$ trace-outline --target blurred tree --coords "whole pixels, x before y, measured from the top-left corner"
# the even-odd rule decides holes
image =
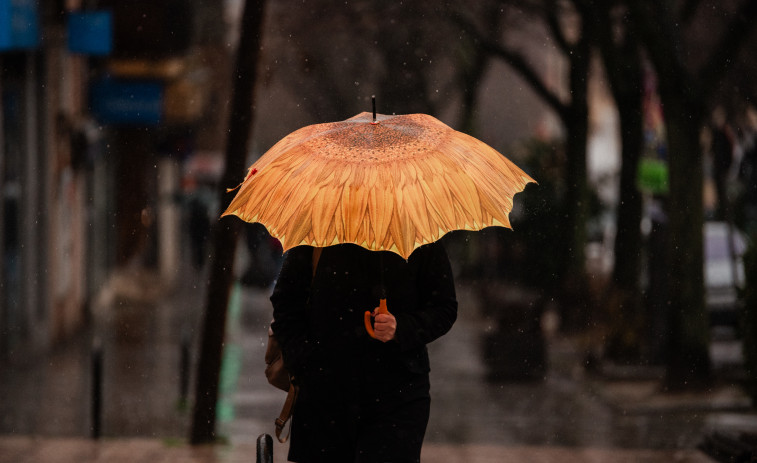
[[[357,0],[338,6],[328,0],[313,0],[304,5],[300,1],[286,0],[276,2],[272,17],[276,26],[272,32],[271,47],[277,53],[268,57],[270,77],[279,79],[317,122],[340,120],[362,111],[370,111],[370,96],[376,94],[379,113],[396,114],[419,112],[438,114],[440,109],[449,102],[448,93],[452,67],[443,65],[449,44],[449,28],[439,16],[436,4],[419,0],[399,2],[376,2],[368,0]],[[328,37],[328,40],[313,40],[313,37]]]
[[[565,174],[565,144],[558,141],[534,139],[528,141],[524,147],[527,153],[525,166],[528,171],[539,172],[539,187],[532,190],[522,198],[523,214],[517,225],[518,233],[503,241],[514,247],[507,259],[501,259],[500,265],[504,268],[504,275],[511,280],[525,283],[528,287],[536,288],[546,301],[559,288],[563,262],[553,257],[563,248],[560,244],[563,237],[563,230],[559,219],[567,214],[568,208],[565,199],[566,183]]]
[[[555,0],[499,0],[501,12],[516,10],[521,23],[511,23],[508,28],[482,31],[480,27],[465,10],[456,15],[459,24],[463,25],[470,34],[476,37],[485,51],[502,60],[518,73],[558,116],[566,130],[565,161],[565,213],[560,225],[564,232],[559,255],[552,256],[558,263],[562,303],[570,310],[564,313],[564,322],[569,327],[577,327],[583,324],[587,308],[585,261],[585,247],[587,239],[587,222],[589,214],[589,194],[586,164],[588,127],[588,77],[590,69],[595,32],[593,22],[581,19],[589,14],[589,6],[582,1],[562,2]],[[549,35],[549,39],[567,62],[566,89],[559,84],[555,85],[522,47],[514,44],[514,32],[539,30],[539,24]]]
[[[666,385],[673,390],[708,384],[711,380],[711,368],[709,356],[709,324],[704,299],[703,254],[703,203],[702,199],[703,155],[699,140],[699,133],[713,104],[712,98],[720,87],[723,78],[733,65],[743,43],[754,30],[752,26],[757,15],[757,2],[750,0],[719,2],[699,0],[678,1],[669,0],[656,2],[627,2],[636,31],[658,76],[660,97],[663,103],[669,155],[670,192],[668,213],[669,223],[669,256],[668,279],[670,286],[669,348],[667,358]],[[706,28],[691,29],[699,15],[705,15],[709,21]]]
[[[457,47],[456,66],[456,80],[462,94],[461,112],[458,125],[460,131],[476,136],[477,130],[475,126],[478,89],[492,60],[492,55],[482,47],[478,35],[468,33],[464,24],[460,33],[459,47]],[[498,1],[477,2],[474,6],[469,6],[468,13],[479,21],[478,27],[484,37],[495,37],[501,29],[504,21],[504,16],[501,11],[501,7]],[[446,15],[450,17],[459,24],[461,20],[459,13],[447,5]]]
[[[473,135],[478,91],[492,56],[481,49],[475,38],[462,32],[458,26],[449,20],[449,8],[442,4],[417,0],[390,3],[358,0],[339,6],[328,0],[309,0],[306,6],[292,0],[284,0],[273,5],[273,27],[267,49],[274,50],[267,56],[268,80],[278,80],[316,122],[339,120],[370,109],[370,96],[376,94],[379,113],[429,113],[441,117],[448,114],[460,121],[456,128]],[[467,235],[451,234],[447,241],[458,262],[465,261],[475,267],[477,239],[467,240]],[[489,1],[465,6],[496,28],[500,19],[498,3]],[[317,36],[325,39],[310,40]]]
[[[637,185],[638,166],[643,150],[643,116],[642,112],[643,80],[641,49],[632,27],[629,27],[628,10],[616,2],[599,2],[592,10],[592,15],[588,19],[595,23],[597,43],[611,91],[618,110],[621,140],[621,156],[619,198],[617,209],[614,254],[615,258],[608,300],[610,331],[606,342],[607,354],[615,360],[639,361],[643,347],[645,324],[640,280],[642,239],[640,225],[642,214],[642,197]]]
[[[212,250],[200,354],[197,369],[195,399],[190,434],[190,443],[197,444],[212,442],[215,438],[216,410],[218,398],[220,373],[224,342],[227,311],[230,295],[237,239],[242,223],[238,220],[217,221],[213,229]],[[251,128],[253,123],[254,91],[261,39],[261,30],[266,4],[265,0],[246,0],[241,19],[241,28],[233,76],[234,80],[231,111],[226,148],[224,173],[218,188],[218,193],[222,206],[228,203],[225,187],[238,181],[239,174],[244,171]]]

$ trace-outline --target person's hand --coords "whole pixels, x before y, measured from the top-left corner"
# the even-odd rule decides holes
[[[396,330],[396,318],[390,313],[379,313],[377,308],[373,310],[374,318],[374,331],[376,339],[385,342],[391,341],[394,338]]]

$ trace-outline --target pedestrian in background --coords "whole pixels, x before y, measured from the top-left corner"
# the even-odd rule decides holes
[[[717,220],[723,220],[730,221],[729,206],[727,191],[727,187],[734,156],[735,138],[733,131],[727,122],[727,116],[723,107],[719,107],[714,110],[712,118],[713,122],[710,148],[712,156],[713,168],[713,178],[715,185],[717,199],[716,216]]]
[[[757,233],[757,110],[754,106],[750,105],[746,112],[746,122],[743,137],[741,143],[742,156],[739,168],[739,178],[743,188],[745,228],[748,234]]]

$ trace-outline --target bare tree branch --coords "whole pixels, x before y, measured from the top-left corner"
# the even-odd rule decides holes
[[[544,14],[545,19],[556,42],[561,49],[565,54],[569,54],[573,48],[567,39],[561,26],[559,21],[558,8],[555,0],[548,0],[545,6],[546,6]]]
[[[534,68],[520,52],[508,48],[488,38],[481,35],[476,26],[466,18],[457,13],[452,15],[452,19],[467,33],[477,41],[486,52],[500,58],[513,68],[532,88],[536,94],[544,100],[563,120],[569,117],[567,105],[553,92],[549,89]]]
[[[726,31],[714,47],[709,59],[700,71],[701,81],[701,89],[705,92],[712,92],[724,76],[739,53],[745,40],[753,31],[754,22],[757,17],[757,1],[751,0],[744,0],[739,10],[734,14],[732,19],[725,29]]]
[[[520,53],[489,41],[482,41],[483,48],[490,53],[502,59],[516,71],[532,88],[561,118],[565,119],[568,115],[567,105],[560,100],[557,95],[548,88],[536,71],[528,62],[526,58]]]

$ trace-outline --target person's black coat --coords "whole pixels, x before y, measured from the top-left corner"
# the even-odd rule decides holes
[[[286,365],[295,378],[306,381],[308,371],[335,362],[345,366],[349,361],[379,356],[385,362],[397,360],[414,373],[428,373],[429,366],[426,344],[445,334],[452,327],[457,315],[457,303],[450,265],[442,244],[434,243],[418,248],[407,261],[392,252],[372,252],[351,243],[324,248],[314,275],[312,267],[313,248],[305,246],[295,247],[287,253],[271,298],[274,309],[273,329],[282,347]],[[364,329],[363,314],[377,307],[382,293],[382,283],[386,296],[388,309],[397,319],[396,339],[385,344],[370,338]]]
[[[334,416],[338,432],[349,430],[350,423],[338,424],[359,416],[361,421],[372,415],[429,395],[429,361],[426,344],[448,332],[457,318],[457,303],[450,264],[442,244],[434,243],[419,247],[406,261],[396,253],[368,251],[351,243],[323,248],[315,273],[312,266],[313,247],[301,246],[288,250],[271,298],[274,309],[273,330],[282,348],[285,364],[301,389],[293,421],[291,452],[299,446],[297,435],[308,434],[308,439],[323,430],[314,425],[307,429],[309,423],[320,423],[317,413]],[[395,316],[397,323],[395,339],[386,343],[370,338],[364,327],[364,313],[378,306],[383,291],[386,295],[388,311]],[[376,411],[371,404],[381,404],[382,410]]]

